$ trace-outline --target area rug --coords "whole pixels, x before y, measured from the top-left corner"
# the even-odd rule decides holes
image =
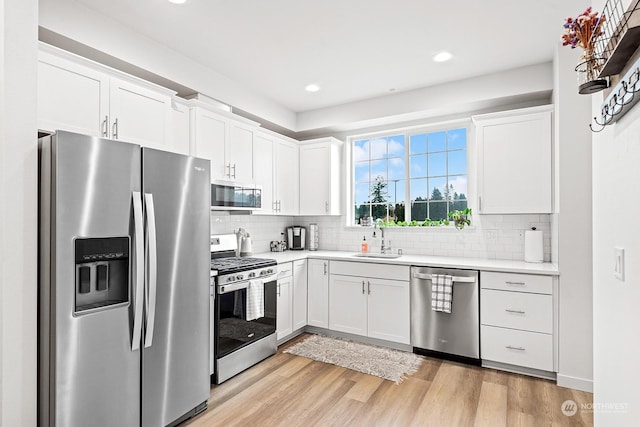
[[[284,352],[339,366],[399,383],[407,376],[417,371],[422,363],[422,358],[412,353],[386,348],[358,343],[346,340],[317,335],[312,335],[303,341],[288,348]]]

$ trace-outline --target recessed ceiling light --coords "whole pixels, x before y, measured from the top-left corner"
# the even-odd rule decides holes
[[[445,62],[451,59],[452,58],[452,54],[448,52],[444,51],[437,54],[433,57],[433,61],[438,62]]]
[[[167,0],[171,3],[176,4],[184,4],[189,0]]]
[[[305,89],[306,91],[311,92],[317,92],[321,89],[320,88],[317,84],[310,84],[305,87]]]

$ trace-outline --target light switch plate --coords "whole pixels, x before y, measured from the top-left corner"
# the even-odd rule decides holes
[[[614,249],[614,277],[621,281],[624,281],[624,248],[616,247]]]

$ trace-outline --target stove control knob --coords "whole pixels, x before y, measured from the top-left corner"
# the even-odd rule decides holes
[[[236,277],[237,280],[241,280],[245,277],[241,274],[238,274]]]
[[[234,277],[232,276],[228,276],[226,280],[228,282],[230,282],[234,280]]]
[[[267,269],[266,274],[271,274],[273,273],[273,269],[272,268],[268,268],[270,269]]]
[[[254,272],[252,272],[248,274],[248,278],[252,278],[255,277],[256,273]]]

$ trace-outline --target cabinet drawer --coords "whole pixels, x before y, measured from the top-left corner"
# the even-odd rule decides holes
[[[553,277],[549,276],[509,273],[485,272],[481,272],[481,288],[486,289],[493,289],[534,293],[545,294],[552,294],[553,288]]]
[[[286,263],[281,263],[277,265],[278,276],[278,279],[286,277],[292,276],[293,270],[293,263],[291,262],[284,262]]]
[[[481,323],[485,325],[498,326],[510,328],[551,334],[553,330],[553,305],[552,296],[548,295],[483,289],[481,293]]]
[[[553,371],[553,342],[552,335],[532,332],[521,331],[490,326],[481,325],[481,359],[487,360],[548,371]]]
[[[409,267],[401,265],[380,264],[376,263],[357,262],[331,261],[330,268],[331,274],[364,277],[371,277],[383,279],[409,281],[410,277]]]

